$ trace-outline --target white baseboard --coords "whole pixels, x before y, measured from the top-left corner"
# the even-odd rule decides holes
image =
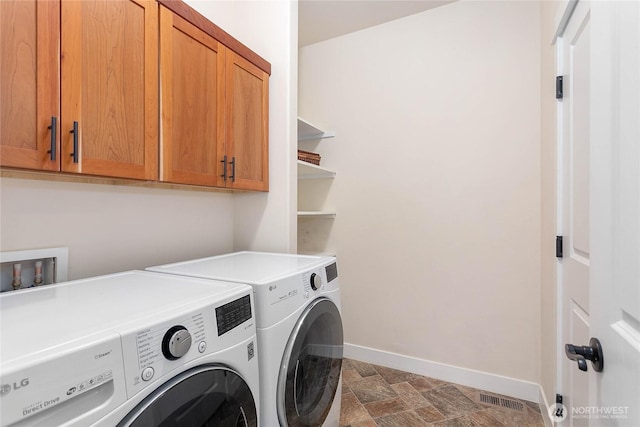
[[[534,402],[540,403],[540,386],[534,383],[507,377],[445,364],[356,345],[344,343],[344,357],[378,365],[401,370],[446,381]]]

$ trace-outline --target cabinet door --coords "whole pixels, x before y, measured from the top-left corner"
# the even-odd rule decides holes
[[[211,186],[224,185],[218,175],[218,166],[223,157],[217,158],[217,144],[223,144],[224,132],[224,46],[207,34],[164,7],[160,7],[160,25],[162,104],[162,159],[161,180],[179,183]]]
[[[157,5],[154,0],[95,0],[65,1],[61,4],[62,27],[61,31],[62,43],[61,69],[62,81],[62,170],[68,172],[141,179],[158,179],[158,62]]]
[[[59,114],[59,47],[60,5],[58,1],[49,1],[21,0],[17,1],[1,0],[0,5],[0,91],[2,98],[0,105],[0,164],[4,166],[49,170],[59,170],[59,128],[57,121]],[[56,119],[56,125],[52,127],[52,116]]]
[[[230,187],[238,189],[268,191],[268,74],[238,55],[228,49],[226,64],[226,123],[226,153],[231,162],[230,173],[232,177]]]

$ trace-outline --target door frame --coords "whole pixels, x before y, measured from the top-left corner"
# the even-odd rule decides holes
[[[565,231],[563,227],[564,207],[564,150],[566,141],[564,139],[564,113],[562,99],[556,99],[556,124],[555,128],[556,150],[556,216],[555,220],[556,226],[556,236],[562,236]],[[563,351],[564,343],[563,331],[564,327],[563,297],[564,293],[563,270],[562,258],[556,258],[556,290],[555,294],[556,302],[556,362],[555,383],[556,393],[563,394],[563,383],[565,355]],[[564,61],[564,54],[562,38],[579,0],[567,0],[562,15],[558,23],[552,42],[556,47],[555,51],[556,65],[556,76],[562,76],[566,68]],[[548,402],[550,406],[556,402]]]

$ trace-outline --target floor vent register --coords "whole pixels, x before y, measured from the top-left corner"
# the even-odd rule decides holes
[[[497,395],[488,394],[483,392],[476,392],[474,395],[474,401],[483,405],[487,405],[506,409],[518,412],[525,413],[527,412],[526,406],[522,402],[512,399],[507,398]]]

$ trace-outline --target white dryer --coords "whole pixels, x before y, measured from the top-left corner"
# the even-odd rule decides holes
[[[252,284],[255,295],[260,369],[261,427],[290,426],[337,427],[339,423],[341,384],[341,368],[343,352],[343,332],[340,308],[340,295],[336,259],[332,257],[320,257],[254,252],[240,252],[231,254],[149,268],[154,271],[203,278]]]
[[[83,426],[119,427],[132,426],[257,426],[259,414],[259,371],[257,354],[255,312],[251,287],[246,285],[216,282],[149,272],[135,271],[0,294],[0,382],[1,426]]]

